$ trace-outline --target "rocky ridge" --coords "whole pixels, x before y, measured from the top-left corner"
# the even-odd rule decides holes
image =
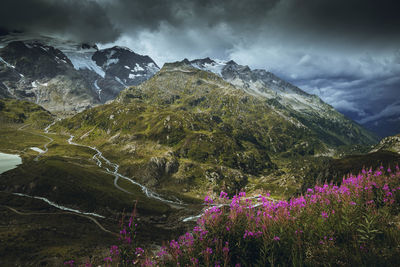
[[[373,134],[335,110],[332,106],[322,101],[318,96],[309,94],[297,87],[281,79],[272,73],[265,70],[259,69],[252,70],[247,66],[240,65],[231,60],[227,62],[215,61],[208,58],[189,61],[184,59],[181,63],[190,65],[197,68],[214,73],[218,75],[228,82],[250,94],[259,98],[264,99],[281,112],[282,116],[288,120],[308,128],[310,128],[319,133],[319,137],[327,143],[335,146],[347,144],[373,143],[377,141],[377,137]]]
[[[106,49],[99,49],[96,45],[67,42],[52,38],[39,38],[23,36],[13,36],[7,35],[0,38],[0,98],[8,97],[26,100],[39,104],[53,112],[78,112],[88,108],[115,98],[120,91],[129,86],[138,84],[146,80],[156,73],[160,69],[150,57],[138,55],[126,47],[114,47]]]

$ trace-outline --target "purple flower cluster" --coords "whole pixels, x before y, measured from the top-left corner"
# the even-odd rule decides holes
[[[209,195],[204,198],[206,208],[193,230],[171,241],[152,257],[144,257],[144,249],[132,246],[133,264],[145,266],[241,266],[240,263],[255,262],[272,259],[276,262],[270,262],[265,265],[274,265],[280,261],[285,265],[294,265],[292,257],[298,256],[297,263],[308,259],[304,247],[315,250],[313,262],[307,262],[310,266],[319,264],[318,257],[326,261],[325,251],[339,251],[350,248],[365,252],[372,246],[377,244],[381,245],[383,233],[390,224],[387,216],[378,216],[382,207],[386,209],[394,209],[399,205],[400,197],[400,171],[397,165],[396,170],[379,168],[377,171],[363,170],[357,175],[350,175],[342,180],[340,186],[330,183],[318,184],[312,188],[306,189],[304,194],[287,200],[273,200],[269,194],[246,197],[246,192],[241,192],[230,199],[227,193],[221,192],[218,200],[213,200]],[[364,216],[371,216],[380,220],[382,227],[377,233],[381,233],[380,242],[368,243],[374,236],[365,237],[361,240],[361,232],[354,226],[361,227],[367,221],[371,228],[371,221],[366,220]],[[124,244],[132,245],[132,232],[137,227],[132,218],[128,224],[128,228],[121,228],[120,237]],[[122,255],[120,247],[112,246],[110,250],[111,256],[118,257]],[[361,253],[357,251],[346,254],[347,257],[355,257]],[[105,258],[106,264],[111,263],[112,257]],[[331,265],[337,264],[337,259],[333,258]],[[378,227],[379,223],[373,226]]]
[[[115,256],[119,255],[119,250],[118,246],[114,245],[112,246],[111,246],[110,250],[110,254]]]
[[[321,236],[315,236],[317,244],[331,246],[335,245],[335,229],[330,228],[333,222],[338,222],[344,211],[355,212],[359,209],[372,208],[384,205],[393,205],[396,201],[395,194],[399,189],[400,179],[400,173],[397,167],[397,172],[393,173],[390,169],[385,175],[382,168],[375,172],[363,170],[358,176],[351,175],[342,180],[341,186],[325,183],[306,190],[305,194],[288,200],[274,201],[268,196],[246,197],[246,192],[241,192],[229,199],[227,193],[221,191],[219,198],[220,204],[215,204],[213,199],[206,195],[204,202],[208,207],[194,228],[192,233],[186,233],[176,241],[172,240],[166,251],[171,255],[178,255],[178,258],[172,256],[176,262],[187,254],[191,255],[192,263],[197,267],[198,259],[193,252],[202,247],[203,262],[207,262],[213,258],[216,262],[232,260],[232,250],[227,239],[232,240],[242,231],[241,237],[244,242],[262,242],[267,247],[270,241],[276,244],[288,239],[289,231],[282,236],[277,234],[279,229],[293,229],[291,232],[301,244],[306,236],[303,224],[305,220],[312,224],[312,228],[320,227],[329,232]],[[196,258],[196,265],[192,262]],[[229,206],[224,204],[230,201]],[[237,263],[231,262],[234,266]]]

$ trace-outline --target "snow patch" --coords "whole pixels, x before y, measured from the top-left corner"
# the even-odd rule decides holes
[[[139,71],[144,71],[144,70],[137,62],[134,68],[134,71],[138,72]]]
[[[30,147],[30,149],[37,152],[41,154],[45,152],[45,151],[37,147]]]
[[[222,71],[226,65],[226,63],[222,61],[215,61],[211,63],[198,64],[200,63],[192,63],[191,65],[196,68],[214,73],[222,77]]]
[[[137,77],[144,76],[141,74],[134,74],[130,73],[128,77],[130,79],[135,79]]]
[[[64,52],[65,54],[70,60],[76,70],[83,69],[87,69],[91,70],[95,72],[100,76],[104,78],[105,77],[105,73],[103,69],[99,66],[97,65],[95,61],[92,60],[93,52]]]
[[[121,79],[117,77],[115,77],[115,80],[125,87],[127,87],[127,85],[123,83]]]

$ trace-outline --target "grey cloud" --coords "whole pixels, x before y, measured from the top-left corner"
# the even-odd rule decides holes
[[[307,1],[285,0],[191,0],[92,0],[3,0],[0,5],[0,26],[33,31],[44,31],[63,34],[67,33],[73,37],[98,42],[114,41],[123,33],[138,34],[142,30],[157,31],[162,23],[184,30],[194,27],[209,30],[219,24],[225,24],[232,29],[236,36],[244,38],[268,35],[272,33],[293,34],[316,38],[335,37],[341,36],[349,41],[357,37],[367,38],[377,40],[399,40],[398,31],[400,27],[400,18],[397,13],[399,6],[395,1],[383,0],[379,1],[369,0],[313,0]]]
[[[121,34],[114,26],[110,20],[103,7],[97,1],[69,0],[2,0],[0,4],[0,27],[10,30],[16,30],[44,34],[52,34],[65,36],[69,38],[81,41],[98,42],[113,41]]]
[[[375,121],[385,117],[389,117],[391,116],[400,114],[400,101],[397,101],[387,106],[382,110],[378,113],[373,115],[373,116],[368,117],[361,120],[360,119],[360,123],[366,123],[371,121]]]
[[[240,47],[231,53],[230,57],[242,64],[248,64],[260,68],[266,68],[282,78],[289,81],[310,93],[317,95],[343,113],[360,122],[381,112],[386,107],[393,104],[400,92],[400,75],[399,50],[391,50],[373,51],[361,48],[357,51],[352,50],[348,51],[344,50],[337,51],[322,47],[307,47],[288,44],[279,46],[272,42],[265,41],[246,47]]]

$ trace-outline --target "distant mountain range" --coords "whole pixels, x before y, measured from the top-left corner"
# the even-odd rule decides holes
[[[19,33],[13,33],[0,36],[0,97],[10,97],[30,101],[41,105],[52,112],[60,112],[72,114],[114,99],[124,88],[142,83],[150,78],[159,71],[159,67],[149,56],[136,54],[128,48],[115,46],[107,49],[100,49],[94,44],[77,43],[48,37],[26,36]],[[223,62],[206,58],[189,61],[185,60],[181,62],[196,68],[214,73],[221,77],[226,81],[249,94],[267,100],[279,110],[288,120],[292,120],[307,127],[318,128],[321,136],[327,133],[327,140],[333,144],[340,144],[344,142],[343,135],[351,138],[353,129],[346,127],[338,129],[346,121],[358,129],[362,129],[342,115],[335,111],[333,107],[325,103],[317,96],[308,94],[299,88],[281,79],[272,73],[265,70],[258,69],[252,70],[247,66],[239,65],[233,61]],[[397,129],[387,130],[396,123],[380,121],[381,127],[376,126],[377,122],[367,122],[365,126],[382,136],[387,132],[391,133]],[[334,136],[326,129],[330,127],[343,133]],[[357,135],[353,135],[355,141]]]
[[[115,46],[107,49],[99,50],[96,45],[80,44],[69,42],[62,42],[56,39],[33,39],[29,38],[20,40],[6,36],[2,38],[0,42],[3,46],[0,50],[0,97],[10,97],[27,100],[41,105],[52,112],[77,112],[115,98],[121,90],[129,86],[139,84],[154,75],[159,69],[157,65],[150,57],[139,55],[127,48]]]
[[[247,186],[262,186],[275,184],[268,179],[279,179],[277,192],[298,190],[302,180],[301,170],[289,167],[293,162],[307,158],[308,162],[303,167],[321,157],[334,156],[341,146],[358,144],[363,145],[371,145],[377,141],[376,137],[326,104],[317,97],[310,95],[295,87],[264,71],[254,71],[233,62],[219,63],[220,72],[216,67],[215,73],[204,70],[208,63],[201,63],[210,59],[191,61],[185,61],[165,64],[162,69],[146,82],[123,90],[115,100],[101,106],[86,110],[53,126],[53,130],[72,134],[81,142],[99,147],[110,155],[118,156],[121,171],[147,185],[173,192],[187,192],[188,196],[194,196],[198,192],[204,193],[211,188],[216,191],[223,188],[231,193]],[[275,85],[272,89],[268,87],[269,82]]]
[[[160,69],[149,56],[137,54],[127,48],[116,46],[102,50],[93,44],[82,44],[44,37],[36,38],[15,34],[0,35],[0,150],[5,152],[20,155],[23,160],[21,165],[0,175],[1,204],[9,209],[3,209],[6,241],[0,251],[7,251],[4,262],[27,262],[34,265],[54,265],[55,259],[63,260],[96,250],[103,257],[108,238],[115,238],[112,232],[118,232],[116,221],[122,211],[131,210],[134,202],[140,231],[138,237],[155,241],[174,238],[176,232],[187,229],[188,221],[196,218],[200,212],[205,194],[218,196],[222,190],[232,196],[244,189],[252,197],[268,191],[273,199],[281,199],[304,193],[317,183],[342,181],[343,176],[351,172],[355,174],[365,167],[377,168],[381,165],[393,168],[400,162],[400,135],[388,137],[379,142],[377,136],[337,111],[318,97],[310,94],[265,70],[252,69],[232,61],[224,62],[208,58],[167,63]],[[26,252],[22,258],[20,251]]]

